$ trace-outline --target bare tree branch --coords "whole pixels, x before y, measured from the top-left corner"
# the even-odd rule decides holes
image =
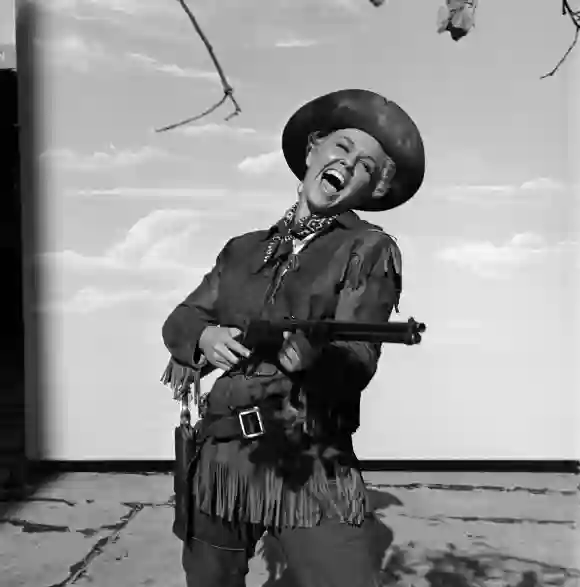
[[[224,95],[218,102],[198,115],[189,118],[177,123],[166,126],[156,130],[156,132],[163,132],[183,126],[195,121],[211,113],[221,106],[229,99],[232,103],[235,109],[226,117],[226,121],[241,113],[241,109],[233,94],[233,87],[230,85],[209,41],[200,26],[195,17],[184,0],[177,0],[187,15],[194,28],[204,44],[213,62],[222,84]]]
[[[198,115],[184,120],[177,123],[171,124],[161,128],[157,129],[156,128],[156,132],[163,132],[177,128],[181,126],[186,125],[195,121],[211,113],[224,104],[229,95],[225,94],[217,103],[216,103]],[[234,112],[225,119],[228,120],[237,113]]]
[[[548,77],[552,77],[559,69],[568,57],[577,44],[580,34],[580,10],[574,11],[571,7],[568,0],[562,0],[562,14],[569,16],[575,28],[575,34],[572,42],[563,56],[552,70],[539,78],[544,79]]]

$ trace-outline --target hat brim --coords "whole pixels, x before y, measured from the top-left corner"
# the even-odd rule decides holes
[[[282,151],[289,167],[299,180],[303,180],[306,173],[306,158],[310,135],[314,132],[321,132],[325,134],[344,128],[354,128],[364,131],[375,138],[389,157],[393,159],[396,166],[396,172],[387,191],[383,197],[370,199],[358,210],[373,211],[380,211],[394,208],[406,202],[417,193],[423,181],[425,172],[425,156],[423,142],[417,127],[407,113],[395,103],[371,91],[356,89],[347,89],[324,95],[307,103],[297,110],[287,123],[282,134]]]

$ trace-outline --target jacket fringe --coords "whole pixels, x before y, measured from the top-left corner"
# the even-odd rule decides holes
[[[180,400],[184,395],[190,391],[191,385],[194,379],[194,370],[192,367],[181,365],[171,358],[168,363],[160,379],[161,383],[170,387],[173,392],[173,399]]]
[[[193,481],[193,491],[196,507],[206,513],[233,522],[247,522],[275,528],[290,527],[311,527],[317,525],[325,514],[338,515],[342,522],[357,526],[362,524],[366,511],[366,495],[364,481],[356,469],[346,467],[333,478],[329,480],[321,462],[316,460],[313,473],[302,486],[293,490],[273,468],[254,468],[244,471],[232,464],[215,460],[207,453],[201,460]],[[331,490],[329,485],[333,480],[336,484],[336,490]]]

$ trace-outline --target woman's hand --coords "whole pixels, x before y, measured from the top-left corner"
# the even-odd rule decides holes
[[[207,326],[203,331],[200,337],[198,345],[200,349],[211,364],[218,368],[225,370],[229,369],[238,363],[241,357],[247,358],[251,355],[250,351],[237,341],[236,342],[235,337],[241,334],[241,330],[231,327]]]
[[[281,365],[286,371],[291,372],[303,371],[310,367],[318,355],[319,348],[311,343],[302,332],[293,333],[285,332],[284,337],[285,340],[277,358]]]

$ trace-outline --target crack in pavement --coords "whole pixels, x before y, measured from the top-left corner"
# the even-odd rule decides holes
[[[565,567],[558,565],[537,560],[499,553],[496,554],[497,558],[501,560],[510,560],[537,565],[549,571],[554,571],[565,572],[569,577],[580,578],[580,569],[573,567]]]
[[[121,503],[130,508],[130,511],[121,518],[117,523],[110,526],[113,531],[112,533],[98,540],[85,557],[69,567],[69,574],[64,580],[48,587],[63,587],[75,583],[77,579],[83,575],[92,561],[103,553],[106,546],[117,541],[120,537],[123,530],[138,513],[144,509],[144,506],[138,503]]]
[[[118,530],[120,522],[102,525],[95,528],[81,528],[73,530],[68,526],[40,523],[19,518],[10,517],[8,518],[0,518],[0,524],[7,524],[21,528],[22,532],[31,534],[36,533],[58,532],[63,533],[74,531],[83,535],[88,538],[93,536],[101,530]],[[174,507],[174,502],[171,498],[165,502],[130,502],[121,504],[131,509],[149,507],[153,508],[160,507]],[[47,501],[61,503],[65,503],[73,508],[77,504],[73,502],[67,502],[67,500],[51,499],[49,500],[36,500],[39,501]],[[93,503],[94,500],[86,500],[87,503]]]
[[[508,493],[511,492],[524,492],[535,495],[551,495],[574,496],[579,494],[579,490],[561,490],[545,488],[532,488],[519,486],[507,487],[488,485],[447,484],[428,484],[418,483],[396,484],[374,484],[368,483],[366,487],[371,487],[375,489],[387,488],[408,489],[412,490],[425,488],[435,490],[466,491],[492,491]]]
[[[63,526],[47,524],[31,522],[16,518],[7,518],[3,519],[0,519],[0,523],[7,523],[13,526],[22,528],[22,532],[27,533],[59,532],[70,532],[70,528],[66,526]]]
[[[572,528],[576,528],[576,522],[573,520],[551,520],[527,518],[490,517],[466,516],[441,515],[437,516],[419,516],[402,513],[397,514],[402,517],[439,522],[443,522],[446,520],[457,520],[467,522],[479,522],[501,524],[520,524],[527,523],[541,525],[564,525]]]
[[[36,502],[60,503],[72,507],[76,506],[77,502],[61,498],[39,497],[29,497],[21,499],[10,499],[0,498],[0,502],[7,503],[12,503],[16,504]]]
[[[112,530],[111,534],[100,539],[96,542],[88,553],[79,561],[69,567],[69,575],[62,581],[48,587],[65,587],[74,583],[82,576],[86,573],[88,568],[92,561],[102,554],[107,546],[114,543],[119,540],[122,532],[137,515],[140,512],[147,507],[153,508],[160,507],[174,507],[174,496],[171,496],[166,502],[121,502],[121,505],[129,508],[129,512],[121,517],[119,521],[113,524],[103,525],[98,528],[101,529]],[[75,530],[89,538],[98,532],[98,530],[88,528]],[[70,531],[69,527],[59,527],[53,526],[51,531],[56,531],[55,528],[66,528],[58,531]],[[85,500],[90,504],[95,500]]]

